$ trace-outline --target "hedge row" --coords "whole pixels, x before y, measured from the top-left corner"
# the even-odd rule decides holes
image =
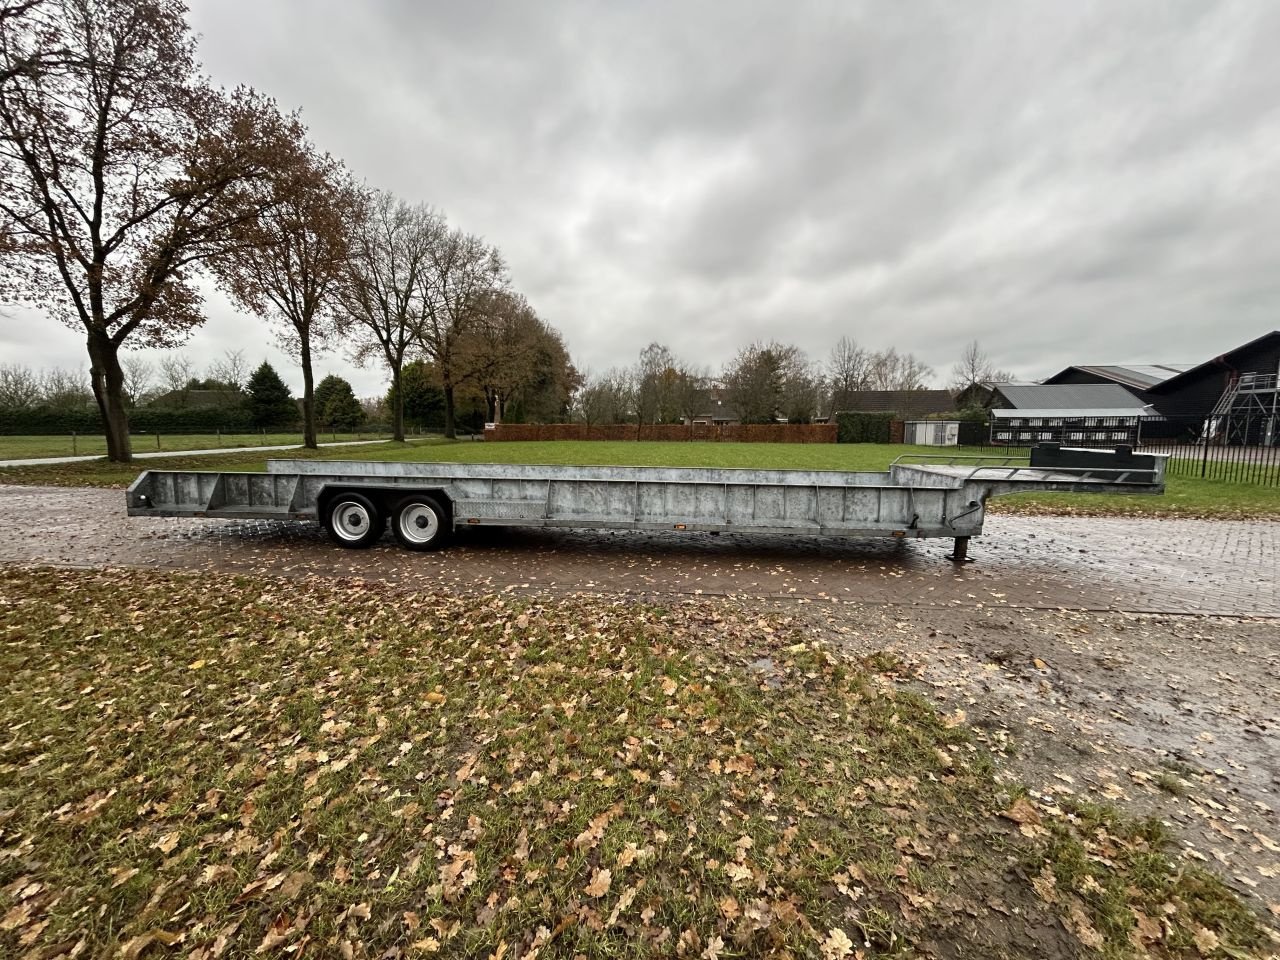
[[[836,414],[837,443],[890,443],[892,439],[892,424],[897,418],[895,413],[844,412]]]
[[[131,433],[198,434],[219,432],[238,433],[254,432],[255,428],[248,410],[238,409],[196,408],[187,410],[173,410],[142,408],[131,412],[129,419]],[[60,411],[44,409],[25,410],[0,410],[0,435],[65,435],[70,434],[101,435],[104,431],[98,410]],[[295,424],[275,429],[288,430],[301,424]]]
[[[553,441],[568,440],[761,442],[784,443],[830,443],[836,440],[835,426],[831,424],[750,424],[716,425],[707,424],[685,425],[672,424],[656,425],[619,424],[605,425],[565,424],[504,424],[485,428],[485,439],[489,441]]]

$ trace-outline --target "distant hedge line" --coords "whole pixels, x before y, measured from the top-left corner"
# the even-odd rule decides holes
[[[131,412],[129,420],[131,433],[196,434],[219,432],[246,433],[256,431],[248,410],[235,409],[199,408],[187,410],[171,410],[142,408]],[[74,433],[90,435],[102,435],[103,427],[98,410],[60,411],[42,409],[0,410],[0,435],[61,435]],[[286,430],[300,427],[300,423],[272,429]]]
[[[667,424],[651,425],[626,424],[596,425],[574,424],[519,424],[503,423],[484,431],[485,441],[557,441],[572,440],[685,442],[690,441],[786,443],[830,443],[836,440],[836,431],[831,424],[743,424],[721,425],[704,424],[688,425]]]

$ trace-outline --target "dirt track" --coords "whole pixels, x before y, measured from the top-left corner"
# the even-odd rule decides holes
[[[717,595],[738,603],[777,608],[853,650],[895,650],[944,710],[961,710],[998,754],[1005,753],[1008,772],[1045,794],[1069,793],[1120,802],[1135,813],[1155,813],[1178,827],[1189,857],[1210,862],[1243,894],[1280,916],[1280,624],[1280,531],[1278,523],[1062,518],[992,517],[970,550],[977,563],[957,567],[943,560],[948,541],[849,541],[730,536],[471,530],[447,551],[417,555],[398,550],[389,537],[371,551],[348,552],[332,546],[312,524],[125,518],[122,491],[0,486],[0,563],[181,568],[291,576],[354,576],[396,581],[418,589],[625,593],[677,604]]]

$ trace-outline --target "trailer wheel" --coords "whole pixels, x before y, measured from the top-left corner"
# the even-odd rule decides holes
[[[380,539],[385,528],[385,521],[379,510],[370,499],[359,493],[339,493],[329,500],[324,512],[324,525],[333,539],[342,547],[356,549],[369,547]]]
[[[446,512],[434,498],[424,495],[413,495],[401,500],[393,511],[391,524],[393,532],[400,545],[409,550],[428,550],[441,546],[448,538],[449,526]]]

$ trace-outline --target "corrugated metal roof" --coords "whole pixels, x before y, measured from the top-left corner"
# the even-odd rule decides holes
[[[1150,407],[1136,408],[1056,408],[1034,409],[1027,408],[1007,409],[995,409],[991,411],[992,416],[998,419],[1033,419],[1104,418],[1127,419],[1159,416]]]
[[[1112,379],[1119,383],[1139,389],[1148,389],[1192,368],[1194,364],[1103,364],[1101,365],[1075,365],[1075,369]]]
[[[1128,415],[1144,410],[1144,403],[1119,384],[1057,384],[1053,385],[1022,386],[1002,385],[995,389],[1013,407],[1021,409],[1050,410],[1114,410],[1129,411]],[[1123,413],[1103,415],[1127,415]]]

